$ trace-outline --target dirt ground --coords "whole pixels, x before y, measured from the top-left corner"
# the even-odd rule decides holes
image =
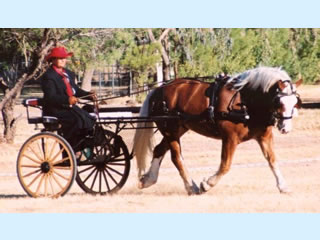
[[[257,143],[252,141],[241,144],[237,149],[230,172],[221,180],[217,186],[207,193],[199,196],[188,196],[185,192],[181,178],[171,162],[167,153],[161,168],[158,183],[147,189],[141,190],[137,188],[136,170],[134,160],[132,166],[128,181],[120,192],[111,196],[92,196],[83,192],[75,183],[65,196],[57,199],[44,198],[34,199],[27,196],[20,185],[16,173],[16,159],[18,151],[25,140],[36,132],[31,125],[27,124],[23,106],[18,106],[16,114],[22,113],[23,115],[19,123],[16,141],[14,145],[0,144],[0,213],[67,213],[71,212],[84,213],[90,212],[105,213],[197,213],[255,213],[274,212],[289,213],[293,212],[306,213],[320,213],[320,207],[320,110],[301,110],[298,118],[294,120],[294,130],[287,135],[281,135],[275,128],[275,151],[283,174],[292,192],[291,194],[280,194],[277,188],[275,179],[265,160],[262,155]],[[198,135],[189,131],[182,139],[182,152],[191,175],[198,185],[203,178],[212,175],[217,169],[219,165],[221,142]],[[133,131],[126,131],[123,136],[129,148],[131,150]],[[302,89],[302,92],[308,92],[310,97],[317,96],[315,91]]]

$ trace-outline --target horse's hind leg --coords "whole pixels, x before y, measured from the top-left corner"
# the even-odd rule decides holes
[[[222,177],[224,175],[229,171],[231,166],[232,160],[236,147],[238,144],[237,137],[235,136],[223,140],[222,143],[221,161],[219,169],[215,174],[207,179],[203,180],[200,185],[201,191],[202,192],[206,192],[208,191],[217,184]]]
[[[273,149],[273,137],[271,129],[264,134],[264,135],[257,139],[258,142],[260,146],[264,156],[268,161],[270,167],[275,177],[277,182],[277,186],[281,194],[282,193],[289,193],[290,191],[287,185],[286,184],[284,177],[282,175],[278,165],[276,161],[275,155]]]
[[[168,151],[169,147],[168,143],[164,137],[161,142],[155,148],[153,153],[153,157],[150,168],[149,169],[147,173],[146,173],[140,178],[139,183],[139,188],[146,188],[156,183],[158,178],[159,173],[159,169],[163,158],[164,158],[166,152]]]
[[[181,153],[181,147],[180,143],[179,138],[173,138],[175,139],[170,139],[168,140],[171,153],[171,157],[172,161],[178,170],[180,175],[182,178],[186,189],[189,195],[198,194],[199,194],[199,189],[190,176],[186,167],[185,167]]]

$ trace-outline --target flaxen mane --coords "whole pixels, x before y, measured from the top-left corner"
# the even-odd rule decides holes
[[[263,67],[257,67],[259,68],[252,69],[240,74],[238,74],[229,79],[228,83],[234,84],[232,88],[239,91],[240,90],[245,86],[253,90],[260,90],[265,93],[268,92],[271,87],[279,80],[284,81],[288,80],[291,81],[291,79],[287,73],[283,70],[281,68]]]

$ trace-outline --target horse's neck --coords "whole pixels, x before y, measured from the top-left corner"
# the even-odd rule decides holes
[[[249,111],[269,112],[272,108],[272,102],[273,100],[272,95],[270,92],[264,93],[262,91],[246,89],[244,89],[240,91],[242,101],[247,107]]]

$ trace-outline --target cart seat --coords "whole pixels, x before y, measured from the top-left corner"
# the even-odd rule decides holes
[[[41,98],[29,98],[31,99],[27,99],[23,100],[22,104],[26,107],[30,107],[28,106],[34,107],[38,107],[43,106],[43,99]]]
[[[46,129],[50,131],[54,131],[59,129],[60,127],[61,129],[61,124],[59,124],[59,122],[58,118],[51,116],[43,116],[42,118],[42,122]]]
[[[53,124],[58,124],[59,121],[58,118],[51,116],[44,116],[42,117],[30,117],[28,118],[28,122],[31,124],[36,124],[41,123],[46,124],[50,124],[55,125]]]
[[[29,98],[31,99],[26,99],[23,101],[23,105],[27,108],[27,113],[28,123],[33,124],[37,124],[42,123],[45,127],[48,130],[53,131],[58,129],[62,126],[60,126],[58,118],[53,116],[43,115],[42,107],[43,105],[43,99],[41,98]],[[37,108],[41,110],[41,114],[42,116],[31,117],[29,114],[28,107],[32,107]]]
[[[51,124],[55,124],[59,122],[57,117],[49,116],[43,116],[42,118],[42,122],[45,123]]]

